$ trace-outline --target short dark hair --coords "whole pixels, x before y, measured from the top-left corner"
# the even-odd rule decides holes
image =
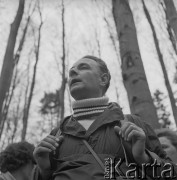
[[[177,132],[171,130],[166,128],[160,128],[162,129],[158,129],[155,131],[159,139],[161,137],[166,137],[167,139],[171,141],[172,145],[177,149]]]
[[[93,60],[97,62],[100,68],[101,72],[108,74],[108,79],[109,77],[108,81],[107,85],[106,83],[105,92],[106,92],[110,85],[111,75],[109,70],[105,62],[101,59],[94,56],[88,55],[85,56],[81,59],[86,58]]]
[[[35,161],[33,155],[34,147],[35,146],[25,141],[17,143],[13,143],[7,146],[5,150],[0,153],[0,171],[4,173],[8,171],[11,172],[17,170],[21,167],[31,162],[35,164]]]

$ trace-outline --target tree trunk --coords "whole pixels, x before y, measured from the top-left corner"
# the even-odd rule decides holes
[[[2,111],[1,121],[0,126],[0,140],[1,138],[2,133],[4,126],[4,124],[6,120],[9,108],[14,92],[14,91],[16,87],[17,73],[18,73],[17,71],[17,67],[20,57],[24,44],[28,28],[31,17],[30,14],[27,19],[27,21],[24,29],[23,32],[18,48],[15,54],[13,59],[14,63],[13,77],[11,81],[10,87],[8,93],[7,95],[6,93],[6,97],[4,101],[4,105]]]
[[[147,81],[142,61],[138,44],[136,29],[134,22],[133,16],[127,0],[113,0],[113,15],[115,22],[118,36],[120,45],[120,51],[122,63],[122,70],[123,80],[125,87],[127,91],[129,103],[130,105],[131,113],[139,115],[141,119],[151,124],[154,128],[158,128],[159,126],[157,114],[151,95]]]
[[[119,65],[121,65],[121,61],[120,63],[121,60],[120,60],[118,51],[116,46],[116,42],[114,41],[116,41],[114,37],[112,32],[111,31],[111,27],[108,21],[104,15],[104,18],[103,18],[107,26],[108,31],[110,39],[111,39],[113,45],[114,51],[115,49],[116,57],[117,55]]]
[[[164,1],[166,8],[166,15],[169,22],[170,27],[173,29],[176,39],[177,41],[177,13],[173,0],[164,0]]]
[[[37,67],[39,59],[40,48],[41,42],[41,31],[43,23],[42,18],[41,12],[40,9],[39,10],[41,21],[41,22],[39,26],[38,32],[38,36],[37,47],[35,49],[35,63],[33,69],[33,75],[31,84],[30,89],[29,95],[27,99],[27,102],[25,104],[23,118],[23,127],[21,136],[21,140],[24,141],[26,136],[27,129],[28,123],[29,112],[30,108],[33,95],[33,93],[35,85],[36,79]],[[41,7],[37,7],[39,8]]]
[[[170,39],[174,50],[177,55],[177,35],[176,37],[174,31],[175,27],[173,28],[174,27],[172,26],[176,24],[173,21],[173,20],[175,21],[175,17],[176,19],[176,23],[177,23],[177,13],[174,5],[173,0],[169,1],[164,0],[164,3],[161,3],[163,9],[165,13],[167,26],[167,29],[169,36]],[[177,29],[177,24],[176,25],[176,31]]]
[[[18,124],[20,117],[20,106],[21,98],[23,97],[19,96],[18,99],[18,101],[15,113],[14,112],[13,122],[14,128],[12,132],[11,138],[12,142],[13,142],[16,135],[16,133],[18,128]]]
[[[16,16],[11,26],[10,32],[7,44],[7,46],[3,62],[0,79],[0,123],[1,125],[2,118],[2,114],[3,104],[10,87],[12,77],[14,68],[14,63],[15,65],[14,58],[14,50],[19,27],[21,22],[24,10],[24,6],[25,2],[24,0],[20,0],[19,5]]]
[[[60,114],[60,120],[63,120],[64,117],[65,107],[64,99],[66,86],[66,69],[65,64],[66,58],[65,37],[65,12],[64,1],[62,0],[62,12],[61,17],[62,15],[61,19],[62,17],[61,21],[62,19],[62,59],[61,57],[62,61],[62,82],[60,90],[60,105],[61,103],[60,109],[61,107]]]
[[[171,104],[173,115],[177,126],[177,108],[175,103],[175,99],[173,94],[169,80],[166,68],[164,62],[163,57],[160,50],[159,44],[155,30],[155,29],[152,22],[150,15],[146,6],[144,0],[141,2],[143,2],[143,6],[146,17],[151,27],[152,31],[155,44],[155,45],[159,59],[162,69],[164,77],[165,83],[169,96],[169,97]]]

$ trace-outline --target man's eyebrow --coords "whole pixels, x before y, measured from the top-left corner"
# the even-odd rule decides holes
[[[80,63],[78,66],[78,67],[84,65],[90,66],[89,65],[89,64],[82,62],[84,63]],[[76,67],[74,66],[73,66],[69,69],[71,70]]]
[[[89,66],[89,64],[82,62],[84,63],[80,63],[78,66],[86,65]]]

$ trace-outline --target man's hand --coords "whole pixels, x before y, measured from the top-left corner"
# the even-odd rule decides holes
[[[34,157],[39,168],[41,173],[45,172],[49,172],[50,170],[50,166],[51,168],[49,157],[49,153],[56,150],[56,149],[59,145],[63,139],[63,136],[61,136],[58,138],[54,137],[56,136],[49,135],[45,138],[38,144],[33,153]]]
[[[126,141],[127,141],[131,142],[132,146],[132,153],[136,162],[140,164],[145,163],[147,163],[149,160],[149,158],[145,151],[145,146],[146,136],[143,130],[135,124],[131,122],[125,121],[121,121],[121,127],[115,126],[115,132],[120,136]]]

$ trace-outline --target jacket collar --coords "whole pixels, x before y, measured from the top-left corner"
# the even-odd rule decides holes
[[[93,133],[99,128],[105,125],[114,123],[118,123],[119,121],[124,119],[124,116],[120,107],[117,103],[110,103],[107,109],[100,115],[99,115],[91,125],[87,131],[80,123],[79,123],[75,120],[74,120],[72,116],[67,117],[61,124],[61,130],[64,134],[68,134],[74,136],[82,138],[86,138],[90,136]]]

